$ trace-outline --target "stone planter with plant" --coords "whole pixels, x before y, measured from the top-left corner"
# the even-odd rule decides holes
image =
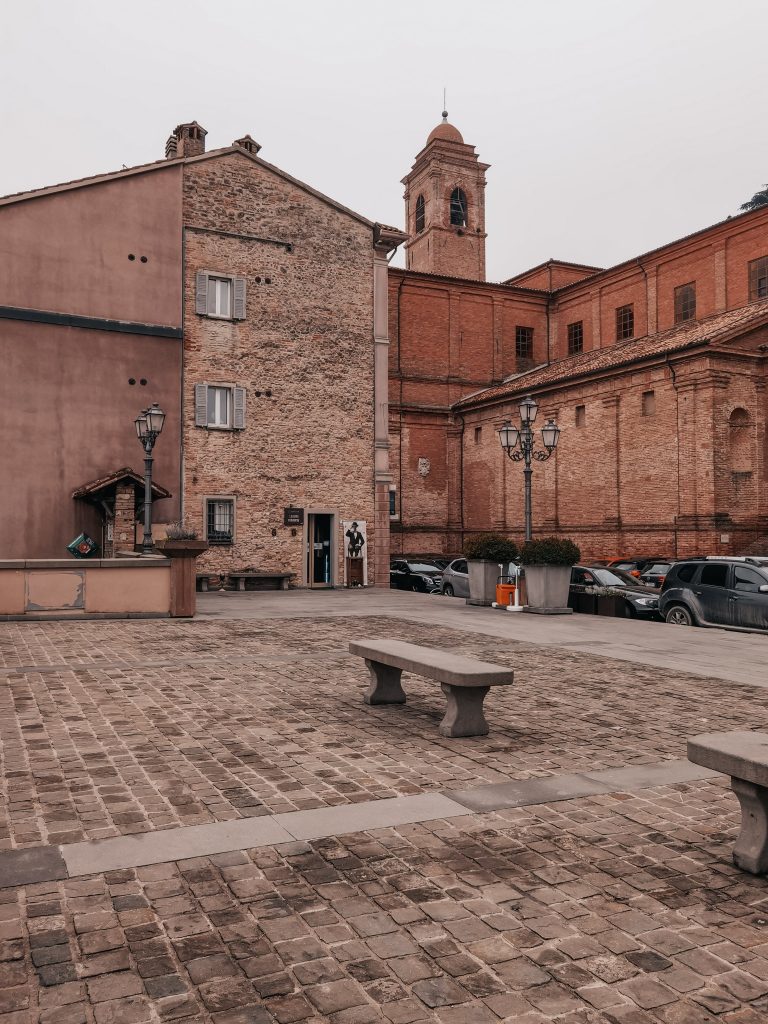
[[[180,522],[174,522],[166,525],[166,538],[155,541],[155,548],[161,553],[171,559],[171,606],[170,613],[172,617],[193,617],[196,609],[196,582],[195,559],[209,548],[207,541],[199,539],[196,531]]]
[[[501,534],[490,533],[468,537],[464,542],[463,553],[467,560],[468,566],[470,596],[467,600],[468,604],[490,606],[496,601],[496,587],[499,575],[503,573],[508,563],[517,560],[518,550],[516,544]]]
[[[526,542],[521,550],[521,561],[524,568],[527,600],[526,611],[544,614],[570,614],[572,609],[568,607],[572,566],[580,560],[580,550],[571,540],[550,537]]]

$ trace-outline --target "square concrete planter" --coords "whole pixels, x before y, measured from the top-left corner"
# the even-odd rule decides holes
[[[571,566],[549,565],[525,565],[524,570],[525,574],[527,598],[526,611],[541,614],[572,614],[572,609],[568,607],[571,575]]]
[[[472,605],[492,606],[496,599],[496,586],[501,569],[497,562],[485,560],[468,560],[468,569],[470,596],[465,603]]]

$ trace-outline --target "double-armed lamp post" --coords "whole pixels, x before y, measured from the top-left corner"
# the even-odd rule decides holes
[[[163,428],[165,414],[155,402],[150,408],[142,411],[134,422],[139,440],[144,450],[145,475],[144,518],[144,532],[141,550],[142,554],[151,554],[153,549],[152,528],[152,479],[153,449],[156,441]]]
[[[545,461],[553,454],[558,444],[560,429],[550,418],[540,430],[543,450],[535,450],[535,439],[533,427],[538,411],[538,405],[532,396],[526,396],[519,404],[521,426],[519,428],[508,421],[499,429],[499,437],[502,448],[511,460],[524,462],[525,514],[525,541],[532,540],[532,509],[531,494],[532,460]]]

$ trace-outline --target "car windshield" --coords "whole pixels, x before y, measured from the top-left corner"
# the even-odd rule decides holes
[[[633,561],[627,561],[618,563],[610,567],[613,570],[617,569],[622,570],[631,570],[637,566],[637,562]]]
[[[637,586],[637,580],[629,574],[615,568],[610,569],[597,567],[594,567],[589,570],[601,586],[609,586],[622,587],[630,585]]]
[[[440,572],[439,567],[433,564],[410,562],[407,564],[412,572],[431,573]]]
[[[646,570],[646,573],[655,574],[666,574],[670,567],[671,563],[654,563],[651,567]]]

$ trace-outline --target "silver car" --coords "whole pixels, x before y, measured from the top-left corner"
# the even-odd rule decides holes
[[[465,558],[454,559],[443,571],[441,593],[447,596],[469,597],[468,566]]]
[[[463,558],[453,560],[443,571],[441,592],[445,595],[468,598],[470,596],[467,559]],[[513,562],[499,567],[499,574],[513,579],[517,577],[518,568]]]

